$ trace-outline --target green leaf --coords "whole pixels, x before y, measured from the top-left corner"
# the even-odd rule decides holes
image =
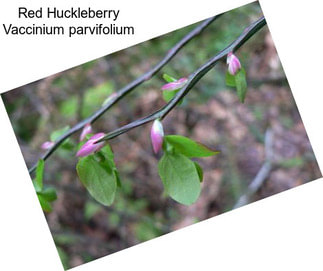
[[[168,91],[166,91],[166,90],[162,92],[163,94],[163,99],[166,101],[164,102],[168,102],[173,99],[175,95],[179,92],[180,89],[176,89],[178,90]],[[181,105],[183,103],[184,99],[182,98],[178,103],[178,105]]]
[[[236,80],[235,78],[237,74],[236,75],[232,75],[227,71],[225,75],[226,86],[227,85],[232,87],[236,87]],[[244,68],[242,66],[241,68],[237,73],[241,72],[244,76],[246,76],[246,72]]]
[[[174,78],[167,74],[163,74],[163,78],[165,81],[169,83],[177,81],[178,80]]]
[[[235,77],[232,75],[227,71],[225,75],[225,79],[226,85],[231,86],[229,87],[234,87],[236,86]]]
[[[47,188],[41,191],[37,192],[37,194],[42,196],[46,201],[51,202],[57,199],[57,197],[56,190],[53,188]]]
[[[54,142],[65,133],[69,130],[70,127],[69,126],[65,126],[64,128],[57,130],[51,133],[50,138],[51,141]]]
[[[105,159],[109,160],[113,163],[113,167],[116,168],[114,161],[114,154],[109,144],[107,144],[100,150],[100,154],[101,153],[104,155]]]
[[[165,140],[165,136],[164,138],[162,148],[164,152],[171,154],[173,154],[175,151],[174,147]]]
[[[241,102],[243,103],[246,95],[247,90],[247,86],[246,77],[245,73],[243,69],[240,69],[235,76],[235,80],[237,91],[238,96]]]
[[[200,192],[200,182],[199,178],[194,162],[185,156],[181,154],[176,153],[170,154],[165,153],[159,162],[158,166],[158,170],[159,174],[164,186],[165,190],[170,197],[176,201],[182,204],[189,205],[193,203],[198,199]]]
[[[244,69],[245,68],[241,68],[235,75],[231,75],[227,70],[225,77],[226,85],[233,87],[236,87],[238,97],[243,104],[246,94],[247,90],[246,73]]]
[[[115,176],[118,188],[119,187],[123,186],[122,185],[120,177],[118,170],[114,169],[113,168],[113,172]]]
[[[196,162],[194,162],[194,164],[196,168],[199,178],[200,182],[203,182],[203,170],[200,165]]]
[[[100,162],[96,161],[93,155],[91,155],[80,159],[77,165],[77,172],[80,179],[83,184],[89,192],[93,198],[102,204],[108,206],[113,203],[117,186],[116,178],[110,163],[106,161]]]
[[[43,211],[50,212],[52,211],[52,207],[50,203],[46,200],[44,196],[40,194],[37,194],[38,198],[39,201],[43,210]]]
[[[34,187],[36,191],[37,192],[42,190],[43,186],[43,180],[44,164],[44,160],[40,159],[38,162],[36,170],[36,176],[34,180],[33,181]]]
[[[101,149],[100,153],[104,155],[105,159],[106,159],[110,166],[113,170],[113,173],[115,176],[118,188],[119,187],[121,187],[121,182],[120,178],[119,173],[115,164],[114,159],[114,154],[110,146],[110,145],[107,144],[106,146]]]
[[[166,90],[162,92],[163,96],[163,99],[166,101],[164,102],[169,102],[177,93],[179,90],[178,88],[177,90],[167,91]]]
[[[194,141],[186,137],[178,135],[168,135],[164,137],[164,141],[165,140],[174,147],[175,151],[184,155],[190,158],[202,157],[206,157],[218,154],[219,153],[218,151],[214,151],[210,149],[206,146],[200,143]]]
[[[69,258],[68,254],[64,251],[64,249],[56,245],[56,248],[58,252],[60,259],[63,265],[64,269],[65,270],[69,269]]]

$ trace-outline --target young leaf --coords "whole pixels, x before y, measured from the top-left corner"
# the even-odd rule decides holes
[[[112,162],[114,167],[115,167],[114,160],[114,154],[109,144],[106,144],[100,151],[105,157],[106,159],[111,161]]]
[[[179,90],[178,88],[177,90],[169,91],[164,91],[162,92],[163,98],[165,101],[165,102],[169,102],[177,93]]]
[[[164,141],[165,140],[174,147],[175,151],[184,155],[190,158],[202,157],[206,157],[218,154],[219,153],[218,151],[214,151],[210,149],[206,146],[200,143],[194,141],[186,137],[178,135],[168,135],[164,137]]]
[[[163,74],[163,78],[165,81],[169,83],[177,81],[178,80],[174,78],[167,74]]]
[[[242,103],[244,102],[245,96],[247,91],[246,74],[245,70],[242,68],[234,75],[232,75],[228,72],[227,71],[225,77],[226,85],[233,87],[236,87],[237,91],[237,94],[239,98]]]
[[[37,194],[42,196],[46,201],[51,202],[57,199],[57,197],[56,190],[53,188],[47,188],[41,191],[37,192]]]
[[[247,85],[245,73],[243,69],[240,69],[235,76],[235,80],[237,91],[238,96],[241,102],[243,103],[246,95],[247,89]]]
[[[235,87],[236,86],[235,77],[236,76],[232,75],[227,71],[225,76],[225,80],[226,84],[227,85],[231,87]]]
[[[110,146],[110,145],[107,144],[106,146],[101,149],[99,153],[103,154],[105,158],[109,164],[112,169],[113,169],[113,173],[115,176],[118,188],[119,187],[121,187],[121,182],[120,178],[119,173],[115,164],[114,159],[114,154]]]
[[[169,102],[170,100],[174,98],[174,97],[180,89],[176,89],[178,90],[168,91],[163,91],[162,96],[163,94],[163,98],[165,102]],[[183,103],[184,99],[182,98],[178,103],[178,105],[181,105]]]
[[[200,165],[196,162],[194,162],[194,164],[196,168],[199,178],[200,182],[203,182],[203,170]]]
[[[100,162],[96,161],[93,155],[91,155],[80,159],[77,165],[77,172],[80,179],[83,184],[89,192],[93,198],[104,205],[111,205],[114,199],[117,186],[116,178],[110,163],[106,162],[108,161]]]
[[[40,159],[38,162],[36,170],[36,176],[34,180],[33,181],[34,187],[37,192],[41,191],[43,187],[43,180],[44,164],[44,160]]]
[[[170,154],[165,153],[159,162],[158,167],[158,171],[166,192],[172,198],[176,201],[182,204],[189,205],[193,203],[198,199],[200,192],[200,182],[198,174],[196,168],[194,164],[190,159],[183,155],[178,153]]]
[[[43,210],[43,211],[50,212],[52,211],[52,207],[50,203],[50,202],[47,201],[43,195],[39,194],[37,194],[38,198],[39,201]]]
[[[121,184],[120,176],[118,170],[114,169],[113,172],[115,176],[117,184],[118,187],[122,187],[122,182]]]

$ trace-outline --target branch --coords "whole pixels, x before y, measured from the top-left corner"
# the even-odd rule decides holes
[[[250,196],[254,194],[261,186],[264,182],[268,176],[272,168],[273,152],[273,133],[269,128],[266,132],[265,137],[265,150],[266,156],[265,161],[255,177],[249,185],[247,190],[245,194],[241,196],[234,206],[233,209],[235,209],[244,205],[248,203],[249,201]]]
[[[204,21],[195,28],[180,40],[175,46],[171,48],[162,60],[151,69],[138,78],[131,82],[116,93],[117,95],[110,100],[106,105],[102,107],[92,115],[80,122],[75,125],[60,137],[56,141],[52,148],[51,148],[39,158],[45,160],[64,142],[64,141],[72,135],[80,130],[88,123],[93,123],[100,117],[117,102],[137,87],[146,81],[147,81],[159,71],[192,39],[197,36],[207,27],[214,21],[219,18],[223,14],[219,14],[208,19]],[[33,173],[37,166],[37,163],[29,169],[29,174]]]
[[[179,90],[172,100],[163,107],[150,115],[140,119],[136,120],[113,131],[107,134],[101,139],[96,142],[100,142],[108,140],[116,137],[132,129],[140,126],[152,121],[156,119],[163,119],[179,102],[205,74],[213,68],[218,61],[227,56],[228,52],[234,51],[241,47],[246,41],[256,33],[265,25],[266,25],[266,21],[264,17],[262,17],[254,22],[244,30],[240,36],[228,46],[220,52],[199,68],[193,73],[189,76],[188,81],[184,87]]]

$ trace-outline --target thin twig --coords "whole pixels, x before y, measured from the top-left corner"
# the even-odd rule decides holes
[[[179,102],[205,74],[213,68],[218,61],[227,56],[228,52],[234,51],[241,47],[245,42],[263,27],[266,23],[265,19],[266,18],[262,17],[256,21],[246,28],[239,37],[228,46],[207,62],[199,68],[193,73],[189,76],[188,81],[184,87],[182,87],[172,100],[163,107],[155,112],[143,118],[136,120],[113,131],[107,134],[101,139],[96,142],[100,142],[108,140],[116,137],[132,129],[140,126],[152,121],[156,119],[163,119]]]
[[[208,19],[204,21],[195,28],[180,40],[175,46],[170,49],[163,59],[150,70],[145,73],[141,76],[130,83],[116,93],[117,95],[110,100],[106,105],[102,107],[92,115],[80,122],[75,125],[60,137],[58,138],[53,147],[48,150],[39,158],[45,160],[64,142],[64,141],[72,135],[80,130],[88,123],[92,123],[94,122],[116,103],[126,95],[128,94],[137,87],[146,81],[147,81],[165,66],[187,43],[195,37],[199,35],[202,31],[214,21],[219,18],[223,14],[219,14]],[[29,169],[29,174],[33,173],[37,166],[37,163]]]
[[[234,206],[233,209],[239,208],[240,207],[246,205],[249,201],[250,196],[257,192],[269,175],[272,168],[273,152],[273,134],[272,130],[268,129],[266,132],[265,137],[265,161],[255,177],[249,185],[247,190],[245,194],[241,196]]]

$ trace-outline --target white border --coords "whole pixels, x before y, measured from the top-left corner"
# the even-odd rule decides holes
[[[224,270],[322,270],[321,249],[323,241],[322,229],[323,183],[321,179],[214,218],[89,263],[74,269],[77,270]],[[137,25],[138,34],[131,39],[105,41],[88,38],[76,41],[29,39],[4,39],[0,35],[1,45],[1,91],[7,90],[114,51],[178,28],[250,1],[204,1],[179,3],[174,1],[165,0],[161,2],[151,1],[120,1],[113,6],[120,6],[128,16],[125,20],[133,22]],[[1,128],[0,151],[0,165],[1,195],[0,199],[1,227],[0,235],[2,254],[0,264],[1,270],[63,270],[45,219],[40,209],[22,157],[2,102],[0,102],[0,122]],[[322,169],[323,161],[323,132],[321,118],[323,114],[322,100],[321,73],[322,54],[319,52],[321,43],[321,14],[320,1],[281,1],[263,0],[261,3],[279,54],[320,166]],[[2,21],[14,21],[11,13],[19,1],[4,1],[0,8],[0,17]],[[91,6],[102,5],[105,1],[91,2]],[[88,5],[90,1],[75,1],[79,4]],[[21,1],[37,6],[37,1]],[[166,7],[173,7],[172,11],[166,11]],[[69,5],[73,5],[74,1],[68,1]],[[176,20],[170,20],[176,16]]]

